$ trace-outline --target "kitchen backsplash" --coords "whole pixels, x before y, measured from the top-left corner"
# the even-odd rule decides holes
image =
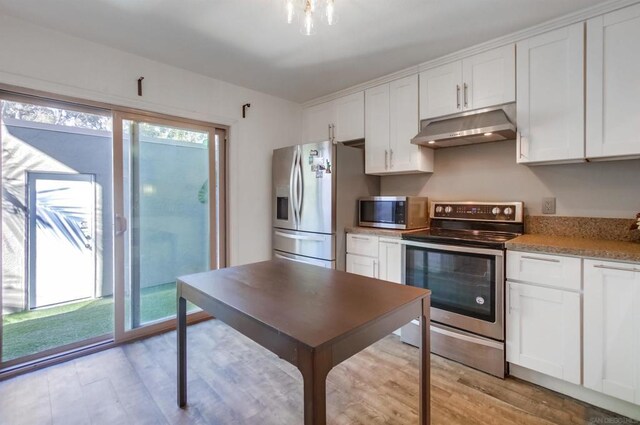
[[[605,218],[589,217],[545,216],[525,216],[525,233],[550,235],[551,236],[565,236],[598,239],[640,242],[640,231],[637,230],[631,231],[630,227],[636,219]]]
[[[542,198],[555,196],[557,205],[556,216],[626,218],[630,221],[640,210],[640,160],[630,160],[572,164],[533,166],[520,165],[516,163],[516,141],[506,141],[493,143],[438,149],[435,153],[435,170],[433,174],[421,174],[381,177],[381,195],[407,195],[428,196],[430,200],[521,201],[525,202],[525,215],[542,216]],[[619,235],[624,229],[611,231]],[[597,230],[598,235],[608,232]]]

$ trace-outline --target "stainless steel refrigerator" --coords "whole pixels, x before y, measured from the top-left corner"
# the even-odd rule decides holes
[[[364,175],[364,150],[326,141],[281,148],[273,151],[273,257],[311,264],[329,268],[345,269],[346,256],[345,227],[357,225],[357,198],[378,195],[380,187],[379,177]]]

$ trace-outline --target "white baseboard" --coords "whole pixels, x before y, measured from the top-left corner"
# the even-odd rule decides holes
[[[640,405],[633,404],[592,390],[579,385],[574,384],[513,364],[509,364],[509,371],[510,375],[566,395],[593,405],[628,417],[635,420],[640,420]]]

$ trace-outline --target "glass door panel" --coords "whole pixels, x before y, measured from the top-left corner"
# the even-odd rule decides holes
[[[210,149],[216,149],[215,132],[124,118],[122,122],[123,142],[123,160],[124,211],[129,220],[129,229],[125,242],[125,309],[126,313],[125,328],[130,330],[161,320],[174,317],[176,313],[175,282],[178,276],[211,270],[211,234],[209,177],[210,173]]]
[[[495,256],[480,254],[465,253],[410,246],[406,247],[406,285],[432,290],[431,301],[432,307],[491,322],[495,321],[496,265]]]
[[[2,146],[2,287],[0,299],[2,307],[2,329],[0,366],[5,367],[112,338],[114,325],[113,304],[113,243],[112,230],[113,200],[112,123],[110,111],[97,110],[71,105],[55,104],[37,99],[8,96],[0,101],[0,142]]]

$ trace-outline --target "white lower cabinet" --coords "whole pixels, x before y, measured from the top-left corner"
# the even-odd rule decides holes
[[[396,283],[401,283],[402,271],[401,246],[400,239],[380,238],[379,243],[379,273],[378,278],[384,280]]]
[[[347,252],[346,271],[352,273],[397,283],[401,283],[402,263],[401,240],[398,238],[380,237],[373,235],[351,234],[347,234]]]
[[[346,271],[352,273],[369,277],[376,278],[378,277],[378,261],[376,258],[353,254],[347,253],[346,267]]]
[[[596,391],[636,404],[640,404],[640,264],[633,264],[588,260],[584,260],[584,385]]]
[[[508,282],[506,302],[506,341],[507,361],[578,385],[581,383],[580,338],[580,293],[520,283]]]

